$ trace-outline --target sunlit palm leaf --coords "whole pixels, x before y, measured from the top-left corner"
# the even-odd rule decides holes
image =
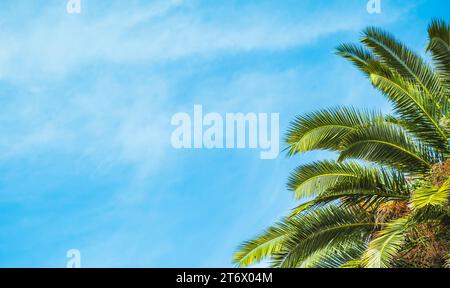
[[[424,173],[428,171],[433,163],[437,162],[440,158],[427,147],[419,144],[412,138],[400,127],[396,125],[383,123],[384,124],[373,125],[360,129],[346,137],[344,145],[345,149],[340,153],[339,162],[350,158],[369,161],[383,165],[387,165],[408,173]]]
[[[428,29],[429,39],[429,45],[427,49],[429,51],[431,51],[436,69],[437,73],[446,84],[447,92],[450,87],[450,25],[442,21],[434,20],[430,25]]]
[[[339,108],[324,110],[297,118],[291,125],[286,139],[290,155],[316,150],[327,150],[339,153],[338,161],[322,161],[300,166],[291,175],[288,186],[302,203],[293,210],[290,216],[272,227],[255,240],[246,242],[235,256],[235,262],[242,267],[267,258],[276,267],[339,267],[348,268],[371,267],[397,267],[404,264],[404,253],[418,248],[416,238],[427,226],[444,244],[450,237],[446,235],[450,224],[449,195],[450,179],[439,188],[433,186],[435,179],[436,168],[445,170],[450,152],[448,138],[450,131],[449,97],[450,85],[450,26],[442,21],[434,21],[429,28],[430,43],[427,50],[432,53],[434,68],[389,34],[374,28],[367,29],[361,41],[363,45],[344,44],[337,48],[337,53],[357,66],[371,81],[374,87],[383,93],[394,106],[394,115],[384,116],[377,112],[360,111],[354,108]],[[443,262],[450,261],[441,255],[439,261],[444,266]],[[448,246],[439,247],[448,250]]]
[[[269,228],[257,238],[243,243],[234,256],[234,263],[242,267],[248,266],[260,261],[269,256],[281,250],[284,242],[296,232],[296,224],[295,220],[285,219],[284,220],[274,225]]]
[[[341,142],[344,137],[359,127],[369,125],[374,122],[383,121],[382,115],[378,112],[360,111],[353,108],[344,108],[341,107],[337,108],[324,110],[303,116],[298,117],[295,121],[291,123],[286,140],[289,145],[289,155],[315,150],[322,150],[341,151]]]
[[[325,248],[329,249],[333,249],[342,245],[361,245],[377,225],[371,215],[363,210],[358,208],[346,208],[334,206],[330,206],[315,210],[298,218],[298,224],[296,234],[288,239],[283,245],[282,250],[276,254],[273,260],[274,267],[296,267],[300,265],[311,256]]]
[[[412,81],[421,87],[428,97],[437,103],[441,107],[447,104],[446,99],[445,91],[443,88],[442,83],[437,75],[425,61],[409,49],[403,44],[396,40],[395,37],[380,29],[376,28],[369,28],[364,31],[363,43],[372,50],[375,55],[378,56],[381,62],[388,66],[394,71],[407,79]]]
[[[345,162],[341,163],[333,161],[320,161],[298,167],[291,175],[289,179],[288,186],[290,190],[294,191],[295,197],[298,199],[302,199],[321,194],[323,192],[337,184],[342,180],[351,181],[351,179],[356,179],[365,176],[368,178],[378,172],[374,169],[365,167],[355,162]]]
[[[435,105],[434,101],[425,95],[418,87],[407,82],[397,75],[389,75],[371,74],[370,78],[374,86],[384,93],[393,104],[396,111],[402,117],[404,126],[416,135],[423,141],[431,145],[440,151],[445,151],[447,148],[447,134],[441,127],[439,123],[442,116],[442,111]]]
[[[303,268],[360,268],[361,258],[367,246],[366,241],[362,241],[359,243],[355,243],[353,242],[346,245],[338,245],[337,247],[329,248],[325,248],[315,253],[302,262],[298,267]],[[348,266],[352,265],[352,267]]]
[[[362,205],[367,208],[374,205],[394,200],[408,200],[410,193],[406,180],[402,174],[392,170],[365,168],[361,167],[362,172],[356,177],[343,178],[336,181],[336,183],[317,195],[314,199],[300,205],[293,210],[289,217],[292,217],[311,209],[317,208],[338,200],[347,205]]]
[[[444,183],[440,188],[432,186],[425,187],[421,187],[414,191],[413,195],[412,193],[411,203],[414,209],[420,209],[429,206],[440,206],[447,207],[449,202],[450,192],[450,180]]]
[[[374,86],[382,92],[392,102],[397,113],[407,120],[402,122],[407,126],[409,130],[415,133],[424,141],[435,146],[438,149],[442,150],[446,149],[447,136],[445,132],[439,125],[439,121],[442,116],[441,110],[436,102],[420,89],[420,85],[413,85],[399,74],[390,70],[388,66],[381,63],[377,57],[369,50],[361,46],[350,44],[343,44],[337,48],[337,54],[347,59],[353,63],[370,78]]]
[[[386,225],[385,228],[378,233],[378,237],[370,242],[368,248],[363,257],[362,263],[364,268],[387,268],[391,267],[391,263],[398,252],[401,248],[405,241],[405,231],[407,228],[408,218],[400,218]]]
[[[361,45],[351,44],[342,44],[336,48],[336,54],[345,58],[351,62],[368,76],[373,72],[369,67],[369,63],[379,63],[376,58],[370,50],[365,47]]]
[[[340,266],[339,267],[339,268],[348,269],[357,269],[362,267],[362,260],[352,260],[350,261],[349,261]]]

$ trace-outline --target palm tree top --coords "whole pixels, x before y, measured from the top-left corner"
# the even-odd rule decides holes
[[[337,155],[337,159],[321,161],[299,166],[289,177],[288,187],[301,203],[289,215],[254,239],[243,243],[234,257],[234,262],[239,266],[247,266],[267,258],[276,267],[442,267],[450,264],[450,215],[449,208],[450,186],[450,150],[449,146],[450,126],[450,25],[442,20],[433,20],[428,27],[429,43],[425,51],[432,56],[430,64],[392,35],[378,28],[370,27],[364,30],[359,43],[341,44],[335,53],[353,63],[367,78],[375,88],[383,94],[393,107],[393,115],[384,115],[378,111],[362,110],[352,107],[340,107],[325,109],[297,117],[290,125],[286,138],[289,156],[293,156],[315,150],[334,151]]]

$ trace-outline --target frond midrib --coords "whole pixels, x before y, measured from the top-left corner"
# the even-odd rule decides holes
[[[428,166],[429,166],[433,165],[427,161],[426,160],[421,158],[420,156],[415,154],[408,150],[402,147],[397,145],[390,142],[379,140],[361,140],[352,144],[345,149],[347,150],[361,143],[375,143],[384,144],[398,149],[415,158],[420,161],[424,163]]]
[[[409,67],[404,61],[400,58],[387,46],[373,37],[369,35],[367,35],[368,38],[384,48],[389,54],[393,57],[415,78],[419,84],[424,90],[437,106],[438,107],[440,107],[439,103],[437,103],[435,98],[431,93],[425,86],[419,78]]]
[[[287,258],[291,255],[293,251],[297,249],[297,247],[305,241],[314,237],[316,237],[327,232],[331,232],[331,231],[343,229],[351,227],[357,227],[372,226],[374,227],[386,225],[386,223],[365,222],[361,223],[353,223],[345,224],[328,228],[321,230],[306,237],[302,239],[301,240],[298,244],[296,244],[294,248],[290,250],[286,257],[285,256],[283,260],[279,266],[282,267],[284,264]]]
[[[299,189],[306,184],[316,179],[316,178],[327,177],[335,176],[338,177],[345,177],[358,178],[359,176],[354,173],[328,173],[324,174],[316,175],[314,176],[309,178],[299,185],[298,186],[298,187],[293,191],[297,193]]]
[[[380,259],[379,257],[380,264],[382,264],[384,268],[385,265],[383,259],[385,258],[383,257],[384,253],[385,250],[388,245],[389,242],[396,236],[400,234],[400,232],[394,232],[396,233],[392,233],[392,235],[388,236],[388,237],[385,242],[384,240],[383,243],[380,249],[379,248],[380,255]],[[381,263],[382,261],[383,263]]]
[[[433,124],[436,128],[440,135],[447,141],[448,137],[437,122],[434,119],[426,110],[421,104],[416,101],[412,95],[397,83],[384,76],[377,74],[373,73],[371,74],[377,77],[384,79],[405,93],[420,109],[420,110],[424,112],[427,117],[431,120]],[[436,107],[439,109],[439,106]]]
[[[262,244],[257,246],[247,253],[240,259],[238,261],[240,264],[249,258],[251,254],[252,254],[259,249],[263,248],[269,245],[274,242],[279,241],[284,239],[282,238],[286,238],[291,235],[295,233],[295,231],[290,231],[292,232],[287,232],[282,235],[276,237]]]

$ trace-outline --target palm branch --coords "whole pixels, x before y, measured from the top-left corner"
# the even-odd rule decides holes
[[[450,77],[450,25],[443,21],[435,20],[428,26],[429,44],[426,50],[432,57],[432,64],[426,61],[390,34],[378,28],[366,28],[359,44],[342,44],[337,49],[337,54],[353,63],[386,98],[393,106],[393,115],[384,115],[380,112],[346,107],[325,109],[298,117],[291,123],[287,134],[288,154],[292,156],[315,150],[325,150],[335,152],[338,160],[326,160],[301,165],[292,172],[288,182],[288,188],[301,203],[295,207],[288,217],[268,229],[255,239],[244,243],[233,259],[238,266],[248,266],[267,258],[274,267],[292,268],[329,267],[355,268],[364,267],[436,267],[450,266],[450,212],[449,208],[450,186],[450,151],[449,147],[450,123],[449,107]],[[429,250],[435,251],[427,256]]]

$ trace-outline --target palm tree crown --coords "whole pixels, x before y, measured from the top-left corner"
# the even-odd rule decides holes
[[[394,111],[391,116],[375,111],[362,111],[355,108],[340,107],[318,111],[295,119],[292,123],[286,138],[290,157],[313,150],[324,150],[337,152],[337,160],[320,161],[298,167],[289,178],[288,187],[302,204],[295,208],[290,215],[268,229],[255,239],[244,243],[234,257],[235,263],[240,266],[248,266],[268,257],[274,267],[443,267],[450,265],[450,212],[449,208],[450,186],[450,150],[449,146],[450,126],[450,24],[436,20],[431,23],[428,30],[429,40],[427,51],[432,57],[432,64],[428,63],[391,35],[377,28],[366,28],[359,44],[343,44],[337,48],[337,54],[352,62],[391,103]]]

